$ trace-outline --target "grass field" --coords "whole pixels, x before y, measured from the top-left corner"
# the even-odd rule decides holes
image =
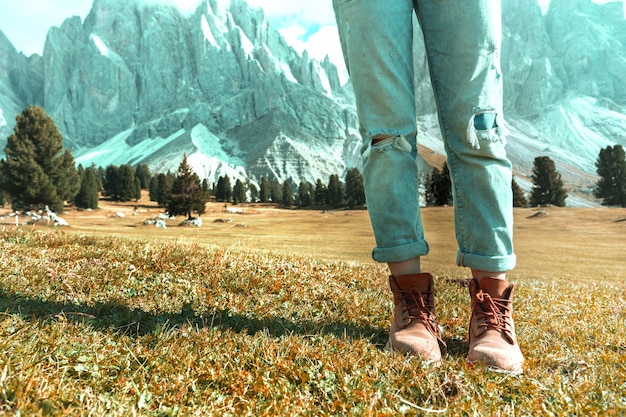
[[[266,206],[241,206],[242,213],[225,213],[221,204],[210,204],[201,228],[178,228],[179,221],[169,221],[167,230],[142,224],[145,219],[157,216],[158,210],[144,200],[133,216],[133,206],[103,202],[101,210],[63,214],[71,227],[60,229],[40,225],[14,227],[15,218],[0,219],[0,415],[186,416],[191,415],[426,415],[469,416],[541,415],[626,416],[626,210],[547,208],[548,215],[537,216],[534,209],[516,209],[515,241],[519,267],[509,275],[516,284],[515,315],[520,345],[527,359],[523,376],[505,376],[466,366],[466,328],[470,313],[467,289],[448,279],[466,278],[469,272],[454,265],[455,247],[451,208],[428,208],[422,211],[432,253],[424,259],[423,268],[436,276],[438,312],[448,346],[442,366],[434,368],[412,358],[384,352],[392,305],[384,267],[369,260],[373,241],[366,211],[320,211],[284,210]]]

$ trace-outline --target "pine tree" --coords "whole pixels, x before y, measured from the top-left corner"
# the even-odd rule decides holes
[[[269,186],[270,198],[271,202],[275,204],[280,204],[282,201],[282,188],[279,182],[276,178],[272,178],[269,182]]]
[[[140,185],[141,189],[148,189],[151,181],[152,175],[149,168],[146,164],[139,164],[135,166],[135,178],[140,179]]]
[[[134,170],[129,164],[123,164],[118,168],[115,187],[114,185],[115,193],[113,196],[115,200],[124,202],[128,201],[137,200],[140,198],[140,189],[139,185],[135,179]]]
[[[234,187],[233,188],[233,204],[238,204],[247,202],[246,201],[246,188],[244,183],[239,179],[237,179]]]
[[[158,187],[158,177],[159,173],[151,178],[149,186],[149,197],[150,201],[156,202],[157,201]]]
[[[125,202],[135,200],[139,200],[141,196],[141,183],[139,179],[135,177],[135,170],[128,164],[124,164],[118,167],[114,165],[108,165],[105,172],[104,187],[104,191],[112,200]]]
[[[173,184],[176,178],[174,174],[168,171],[166,174],[160,173],[154,177],[151,182],[150,189],[150,197],[151,201],[156,201],[159,207],[166,207],[170,196],[172,191]]]
[[[55,167],[50,167],[50,177],[54,182],[56,184],[57,192],[61,202],[66,201],[72,201],[75,196],[78,192],[80,188],[80,178],[77,171],[74,158],[69,149],[66,149],[58,160],[59,164]],[[61,206],[53,210],[63,211],[63,207]]]
[[[344,193],[343,189],[343,185],[339,179],[338,175],[333,174],[329,177],[329,181],[327,189],[327,202],[332,206],[336,207],[340,206],[343,202],[343,197]]]
[[[552,205],[564,207],[567,196],[567,192],[564,188],[560,173],[557,172],[555,164],[553,160],[547,156],[535,157],[533,171],[531,177],[533,183],[533,187],[531,192],[530,201],[531,206]]]
[[[141,181],[139,178],[135,177],[135,184],[134,191],[135,189],[134,198],[132,198],[136,201],[140,201],[141,197],[141,193],[142,189],[141,185]]]
[[[257,202],[259,199],[259,192],[255,184],[250,182],[249,181],[248,187],[250,194],[250,201],[253,203]]]
[[[2,184],[4,184],[4,177],[1,168],[0,170],[0,206],[4,207],[5,204],[10,201],[10,199],[6,192],[2,187]]]
[[[204,178],[201,185],[202,189],[205,194],[207,200],[208,202],[212,194],[212,191],[209,185],[208,179],[206,178]]]
[[[269,183],[265,177],[261,177],[260,181],[260,185],[259,200],[262,203],[268,203],[270,200],[270,198]]]
[[[283,182],[282,192],[282,196],[281,200],[282,204],[286,207],[289,207],[293,205],[293,191],[290,184],[288,180],[287,180]]]
[[[99,191],[103,191],[104,177],[104,170],[101,166],[97,166],[99,167],[95,168],[96,176],[98,183],[98,189]]]
[[[224,177],[220,176],[217,183],[215,192],[216,200],[222,202],[231,202],[233,192],[229,176],[225,175]]]
[[[103,186],[104,194],[110,197],[115,200],[118,194],[118,182],[119,168],[114,165],[110,165],[105,168],[104,175]]]
[[[626,207],[626,158],[624,148],[620,145],[616,145],[612,147],[608,146],[601,150],[596,162],[597,173],[600,177],[595,187],[594,194],[597,198],[603,198],[602,204],[609,206],[617,206]]]
[[[322,183],[321,179],[317,178],[315,187],[314,196],[314,201],[316,205],[325,205],[327,200],[326,201],[327,195],[327,186]]]
[[[426,184],[426,204],[429,206],[441,206],[450,205],[453,203],[452,198],[452,189],[449,171],[447,163],[444,163],[441,171],[435,167],[431,174],[427,177]]]
[[[94,166],[84,169],[79,165],[79,172],[81,176],[81,186],[79,191],[74,200],[77,207],[87,209],[95,209],[98,207],[99,193],[99,187],[96,170]]]
[[[297,205],[300,207],[309,207],[312,203],[311,188],[309,184],[305,181],[301,181],[299,185],[298,190]]]
[[[80,181],[73,157],[69,149],[63,150],[63,138],[52,120],[40,106],[30,106],[17,116],[13,134],[9,137],[5,148],[6,160],[2,160],[0,164],[3,174],[3,187],[10,196],[12,205],[15,210],[25,210],[42,208],[47,204],[52,211],[63,212],[64,201],[72,201],[80,189]]]
[[[232,187],[230,179],[228,175],[225,175],[224,180],[224,188],[223,193],[224,191],[224,201],[230,202],[232,199]]]
[[[439,169],[435,167],[430,174],[426,175],[425,196],[425,201],[427,206],[436,206],[436,198],[437,188],[436,190],[437,183],[437,179],[440,175]]]
[[[352,168],[347,171],[346,176],[346,180],[345,191],[348,204],[351,208],[355,206],[360,206],[365,204],[365,200],[364,181],[363,176],[357,168]]]
[[[521,188],[517,183],[513,177],[512,182],[513,203],[513,207],[528,207],[528,201],[524,192]]]
[[[172,186],[172,190],[166,206],[168,212],[171,216],[186,215],[190,220],[192,217],[192,213],[195,212],[200,215],[206,211],[207,195],[203,189],[199,177],[194,173],[192,168],[188,163],[186,154],[184,154],[183,159],[178,169],[176,178]]]

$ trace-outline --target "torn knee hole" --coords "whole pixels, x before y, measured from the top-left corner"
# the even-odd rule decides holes
[[[490,112],[483,112],[475,115],[474,120],[474,128],[481,131],[488,130],[492,129],[497,127],[496,114],[495,110]]]
[[[373,136],[371,141],[372,145],[375,145],[381,142],[394,137],[393,135],[377,135]]]
[[[411,146],[404,135],[384,135],[376,135],[372,137],[371,145],[372,149],[376,149],[378,151],[386,151],[394,149],[402,151],[411,152],[412,149]]]
[[[501,115],[493,108],[489,107],[485,108],[475,107],[474,112],[467,126],[467,139],[470,145],[475,149],[481,149],[479,141],[498,142],[503,142],[503,127],[504,125],[501,119]]]

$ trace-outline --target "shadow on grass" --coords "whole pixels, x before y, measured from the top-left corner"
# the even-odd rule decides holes
[[[447,355],[452,357],[459,358],[466,357],[468,349],[467,341],[464,338],[463,340],[456,338],[445,338],[446,344],[447,345],[446,349]]]
[[[338,338],[351,340],[367,339],[382,349],[386,342],[387,332],[383,329],[369,325],[349,322],[316,322],[308,320],[287,319],[282,317],[262,318],[251,317],[227,310],[216,309],[199,316],[193,309],[191,304],[185,305],[180,313],[165,312],[156,314],[114,303],[100,303],[93,306],[88,306],[71,303],[62,303],[46,300],[40,300],[15,293],[8,293],[0,288],[0,313],[19,315],[26,320],[65,320],[84,323],[99,331],[112,331],[116,333],[139,337],[153,333],[164,326],[175,328],[188,324],[200,328],[207,328],[219,330],[229,330],[239,333],[253,334],[263,332],[273,337],[279,337],[292,334],[305,336],[333,335]]]

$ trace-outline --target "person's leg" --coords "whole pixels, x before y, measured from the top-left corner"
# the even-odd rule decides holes
[[[373,253],[374,260],[388,263],[391,272],[390,285],[394,295],[394,317],[390,334],[391,346],[396,350],[419,355],[425,359],[440,360],[441,354],[438,346],[439,332],[434,313],[432,279],[429,274],[420,274],[420,257],[428,253],[428,245],[425,240],[420,211],[416,135],[413,61],[412,53],[413,29],[412,25],[413,11],[412,0],[391,0],[383,2],[372,0],[334,0],[333,4],[345,59],[354,89],[363,143],[362,153],[364,182],[367,205],[376,243]]]
[[[402,263],[426,254],[429,248],[425,240],[419,208],[417,153],[412,48],[412,20],[413,12],[411,0],[392,0],[384,2],[365,0],[334,0],[334,7],[344,56],[354,90],[363,144],[362,150],[364,183],[368,210],[376,242],[372,257],[379,262]]]
[[[498,300],[500,310],[505,316],[486,321],[489,332],[481,333],[481,338],[501,338],[502,333],[513,334],[504,344],[499,344],[497,353],[478,354],[476,338],[470,338],[470,360],[482,359],[497,367],[521,366],[522,357],[516,342],[511,317],[511,302],[512,288],[506,280],[506,271],[513,269],[516,260],[512,243],[513,218],[511,185],[512,175],[511,165],[506,156],[503,118],[502,81],[500,66],[501,22],[500,0],[416,0],[416,10],[423,30],[441,126],[446,148],[453,190],[456,235],[459,247],[457,263],[471,268],[475,290],[472,294],[475,315],[479,315],[484,304],[476,302],[476,294],[488,294],[483,299]],[[494,322],[502,319],[508,322],[506,326],[493,326]],[[508,359],[501,358],[502,351],[506,351]]]

